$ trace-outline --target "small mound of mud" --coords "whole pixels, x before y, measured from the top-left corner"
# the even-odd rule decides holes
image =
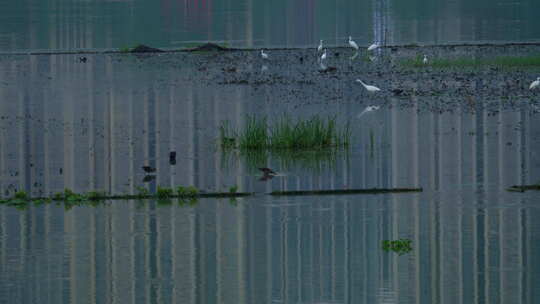
[[[154,48],[144,45],[139,45],[128,51],[131,53],[149,53],[164,52],[164,51],[160,49]]]
[[[206,51],[204,52],[213,51],[228,51],[231,49],[212,43],[206,43],[206,44],[196,47],[190,50],[191,51]]]

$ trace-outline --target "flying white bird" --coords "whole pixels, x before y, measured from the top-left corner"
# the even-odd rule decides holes
[[[533,89],[539,86],[540,84],[540,77],[539,77],[534,81],[532,82],[529,88],[532,90]]]
[[[320,58],[321,62],[327,58],[327,51],[325,48],[324,52]]]
[[[369,106],[365,108],[361,113],[357,115],[357,118],[359,118],[365,114],[370,112],[378,110],[381,107],[377,106]]]
[[[322,50],[323,46],[323,40],[320,40],[320,43],[317,49],[318,53],[319,52]]]
[[[349,36],[349,45],[356,50],[358,50],[358,48],[359,48],[357,44],[353,41],[351,36]]]
[[[362,84],[365,88],[367,90],[370,92],[376,92],[381,90],[378,87],[370,85],[367,85],[359,79],[356,79],[356,82],[358,82]]]
[[[268,54],[265,53],[264,50],[261,50],[261,57],[264,59],[268,59]]]
[[[428,62],[427,55],[424,55],[423,62],[423,64],[427,64]]]
[[[380,47],[379,46],[377,43],[373,43],[373,44],[369,46],[367,50],[370,51],[374,50]]]

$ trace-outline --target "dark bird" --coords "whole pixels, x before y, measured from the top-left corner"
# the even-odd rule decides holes
[[[142,166],[142,169],[147,173],[151,173],[156,171],[156,168],[152,168],[151,166]]]
[[[277,175],[272,169],[268,168],[259,168],[260,171],[262,171],[264,175]]]
[[[79,57],[79,61],[82,63],[86,63],[87,62],[87,58],[83,56],[84,57]]]
[[[394,94],[395,95],[401,95],[403,93],[403,89],[395,88],[397,89],[392,89],[392,91]]]
[[[169,154],[169,161],[170,165],[175,165],[176,163],[176,153],[175,151],[171,151]]]

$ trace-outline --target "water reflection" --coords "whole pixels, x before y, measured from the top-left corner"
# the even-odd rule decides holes
[[[517,198],[512,195],[489,196],[487,192],[464,190],[458,197],[437,193],[311,198],[238,200],[235,206],[224,200],[201,200],[195,208],[175,205],[158,205],[154,202],[118,202],[97,208],[75,207],[67,212],[53,205],[39,207],[23,212],[4,207],[0,208],[0,243],[2,250],[0,295],[9,303],[124,303],[139,302],[162,303],[437,303],[443,302],[490,303],[531,303],[540,290],[536,283],[539,273],[533,266],[538,250],[539,226],[533,223],[540,210],[532,205],[539,195]],[[402,256],[381,250],[381,241],[399,238],[412,239],[413,250]]]
[[[35,195],[49,194],[69,188],[77,192],[103,190],[112,193],[135,193],[135,189],[147,181],[151,192],[157,186],[193,185],[203,190],[220,191],[237,184],[241,191],[290,190],[379,187],[419,187],[449,191],[459,187],[491,187],[499,189],[515,184],[531,184],[540,180],[538,172],[540,141],[537,115],[527,100],[511,103],[504,100],[485,100],[469,97],[469,102],[457,103],[455,97],[437,98],[414,96],[409,99],[389,98],[390,103],[357,119],[356,115],[375,103],[367,92],[356,93],[341,83],[323,83],[319,86],[306,87],[306,82],[290,82],[286,75],[293,73],[295,68],[275,70],[270,77],[277,80],[268,85],[249,78],[253,85],[216,85],[214,71],[197,72],[201,62],[193,62],[188,55],[173,55],[143,58],[129,56],[89,56],[89,62],[81,64],[76,56],[14,56],[0,62],[0,162],[0,193],[4,196],[13,194],[16,189],[23,189]],[[349,153],[340,156],[317,154],[324,157],[282,157],[267,154],[237,157],[231,160],[218,150],[219,127],[224,120],[232,122],[234,128],[242,128],[249,113],[277,117],[283,113],[290,113],[296,117],[310,117],[316,114],[337,115],[340,124],[352,120],[353,144]],[[270,188],[261,189],[249,168],[270,167],[287,175],[272,181]],[[155,178],[145,179],[144,165],[156,169]],[[338,95],[339,103],[328,103]],[[175,164],[170,162],[175,151]]]
[[[188,46],[209,41],[219,42],[235,47],[316,47],[321,38],[328,46],[345,45],[350,34],[360,46],[367,46],[374,42],[381,44],[436,43],[434,44],[479,41],[526,41],[537,40],[540,35],[540,21],[528,10],[536,5],[536,0],[496,1],[477,0],[473,1],[460,0],[451,2],[440,0],[428,2],[416,0],[405,1],[391,0],[356,1],[352,0],[339,1],[335,0],[295,1],[279,0],[270,2],[258,0],[208,0],[204,1],[166,0],[150,3],[142,0],[120,1],[101,1],[31,0],[23,3],[7,2],[1,6],[0,31],[0,50],[5,51],[121,48],[142,43],[157,47],[171,47]]]

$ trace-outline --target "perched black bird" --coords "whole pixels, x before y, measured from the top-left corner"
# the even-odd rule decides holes
[[[87,58],[83,56],[84,57],[79,57],[79,61],[82,63],[86,63],[87,62]]]
[[[259,168],[260,171],[262,171],[264,175],[276,175],[276,174],[272,169],[268,168]]]
[[[171,151],[169,154],[169,161],[170,165],[175,165],[176,163],[176,153],[175,151]]]
[[[142,169],[147,173],[151,173],[156,171],[156,168],[153,168],[149,166],[142,166]]]

